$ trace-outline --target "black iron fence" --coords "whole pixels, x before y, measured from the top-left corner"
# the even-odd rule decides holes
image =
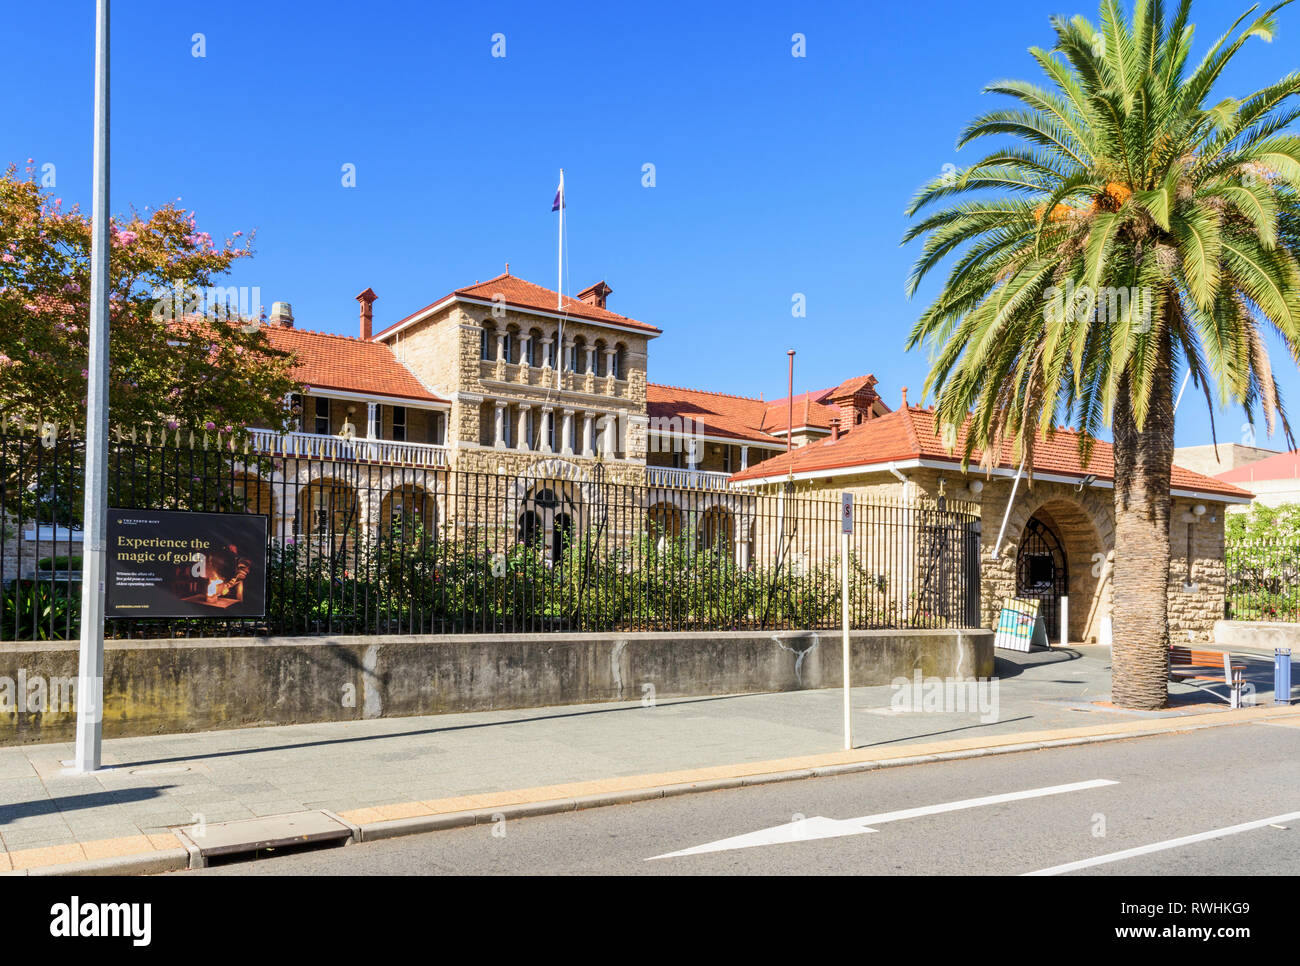
[[[348,461],[256,456],[227,441],[175,437],[164,442],[119,441],[111,447],[107,497],[111,507],[264,514],[269,524],[265,617],[253,619],[108,619],[106,633],[113,637],[766,629],[826,629],[840,625],[841,501],[807,493],[685,490],[612,480],[615,469],[547,461],[533,474],[514,475]],[[83,450],[74,440],[0,435],[0,557],[4,565],[0,612],[0,640],[74,638],[78,635]],[[965,507],[859,499],[848,553],[850,620],[856,628],[976,627],[979,621],[979,519]]]
[[[1226,577],[1225,618],[1238,620],[1300,622],[1300,539],[1256,539],[1228,539],[1225,548]]]

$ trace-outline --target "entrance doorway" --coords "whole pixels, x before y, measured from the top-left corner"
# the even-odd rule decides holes
[[[1066,554],[1059,536],[1049,524],[1037,516],[1033,516],[1026,526],[1017,555],[1016,597],[1023,599],[1035,599],[1040,601],[1040,612],[1043,616],[1047,635],[1050,641],[1058,641],[1060,634],[1060,599],[1068,594],[1068,575]]]

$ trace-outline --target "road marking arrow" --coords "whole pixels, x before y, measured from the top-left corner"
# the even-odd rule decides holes
[[[1114,785],[1116,780],[1094,779],[1086,781],[968,799],[840,820],[816,816],[682,850],[651,857],[647,861],[760,846],[865,834],[876,831],[874,826],[891,822],[973,808]]]

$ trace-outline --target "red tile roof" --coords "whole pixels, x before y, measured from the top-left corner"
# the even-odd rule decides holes
[[[871,373],[849,378],[835,387],[799,394],[794,397],[794,424],[796,429],[805,426],[830,431],[831,419],[840,414],[840,407],[830,400],[848,398],[860,391],[873,388],[878,380]],[[768,409],[763,426],[770,431],[784,433],[789,421],[788,396],[768,403]],[[879,414],[889,413],[890,408],[878,397],[873,408]]]
[[[781,441],[761,429],[767,404],[760,400],[708,391],[653,384],[647,384],[647,415],[652,419],[688,418],[695,421],[694,430],[703,434],[756,442],[763,442],[781,445]]]
[[[293,378],[313,388],[395,397],[426,402],[447,402],[425,388],[397,358],[388,345],[344,336],[267,324],[265,331],[273,348],[292,353],[297,361],[292,371]]]
[[[755,441],[783,443],[791,415],[789,397],[768,401],[704,390],[690,389],[650,383],[647,387],[647,415],[660,418],[687,417],[703,421],[708,434]],[[825,401],[832,397],[842,398],[875,383],[875,376],[865,375],[852,378],[831,389],[817,390],[795,395],[793,410],[794,428],[810,427],[830,432],[831,420],[839,413],[839,407]],[[889,408],[881,401],[876,408],[887,413]]]
[[[945,446],[935,413],[927,408],[906,406],[853,427],[836,441],[827,438],[795,449],[788,457],[784,452],[733,476],[733,480],[742,481],[857,467],[867,469],[878,464],[917,459],[938,460],[959,464],[965,441],[966,425],[957,432],[952,450]],[[1050,440],[1038,440],[1035,446],[1033,471],[1037,474],[1055,474],[1079,478],[1089,474],[1110,482],[1115,477],[1111,444],[1096,441],[1086,467],[1079,458],[1077,432],[1058,429]],[[1247,498],[1252,495],[1227,482],[1173,466],[1172,488]],[[1019,466],[1008,442],[994,464],[999,468],[1014,470]],[[983,456],[977,448],[972,455],[972,465],[977,465]]]
[[[1222,481],[1234,483],[1245,483],[1300,478],[1300,450],[1279,454],[1216,474],[1215,478]]]
[[[466,298],[490,302],[499,297],[510,307],[527,311],[558,312],[556,292],[518,277],[504,273],[491,280],[458,289],[377,333],[374,338],[379,339],[431,308],[451,298]],[[563,302],[565,316],[638,330],[657,336],[662,330],[655,326],[621,315],[566,295]]]

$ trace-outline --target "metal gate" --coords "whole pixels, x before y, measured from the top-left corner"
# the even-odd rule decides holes
[[[1066,556],[1060,540],[1052,529],[1038,517],[1032,517],[1028,523],[1018,551],[1016,597],[1024,599],[1036,599],[1040,601],[1040,608],[1049,640],[1059,640],[1060,626],[1060,598],[1068,593],[1068,576]]]

